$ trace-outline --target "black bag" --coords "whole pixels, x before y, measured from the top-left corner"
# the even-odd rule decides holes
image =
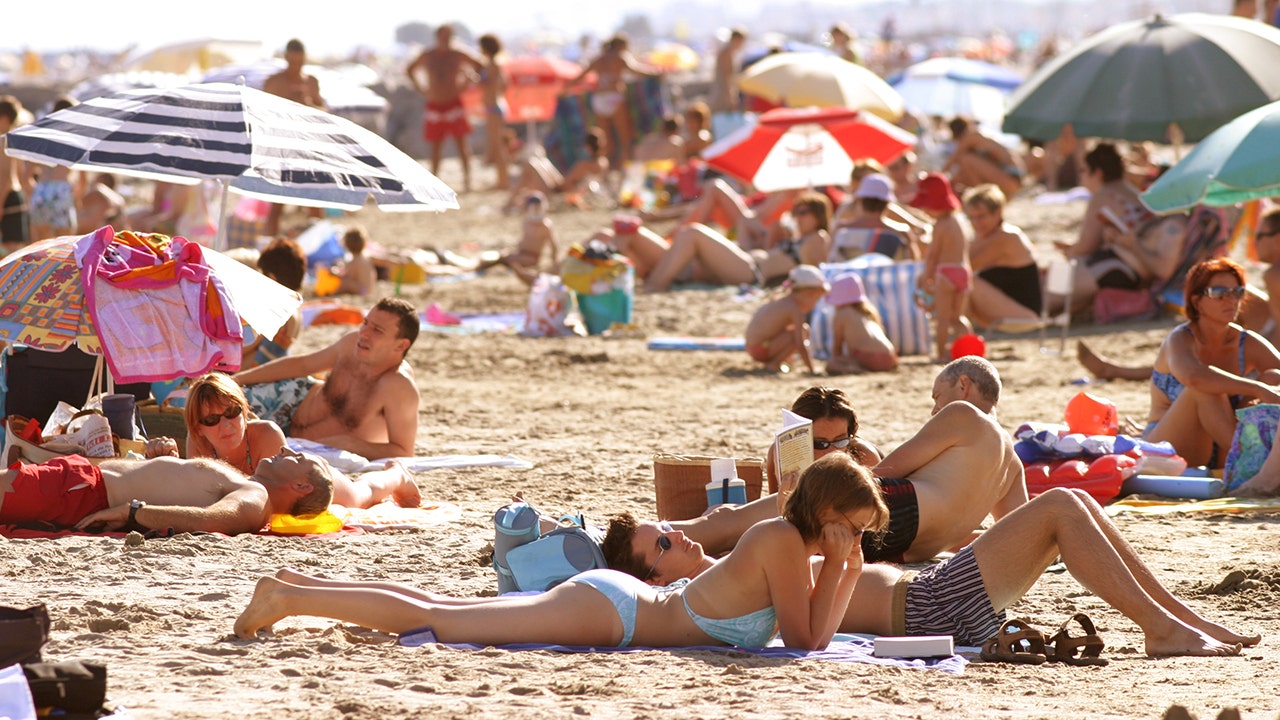
[[[5,667],[17,663],[40,662],[40,650],[48,640],[50,621],[45,605],[39,604],[30,608],[22,609],[0,606],[0,667]]]
[[[70,713],[86,713],[90,717],[96,717],[103,706],[106,696],[106,667],[100,664],[78,661],[69,661],[60,663],[32,663],[23,665],[35,708],[52,708]],[[65,719],[71,715],[59,715]]]

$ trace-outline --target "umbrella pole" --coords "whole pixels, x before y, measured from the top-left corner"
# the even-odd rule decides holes
[[[218,224],[218,231],[216,236],[214,249],[220,251],[225,251],[227,240],[226,236],[228,196],[228,183],[224,180],[219,180],[221,188],[221,195],[219,207]]]

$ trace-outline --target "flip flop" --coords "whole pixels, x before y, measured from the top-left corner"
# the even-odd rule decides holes
[[[1002,662],[1022,664],[1044,664],[1048,659],[1046,654],[1045,635],[1039,631],[1032,628],[1024,621],[1015,619],[1004,622],[1001,626],[997,636],[989,639],[983,644],[980,656],[983,661],[992,662]]]
[[[1109,664],[1109,660],[1099,657],[1106,645],[1097,634],[1094,624],[1086,614],[1079,613],[1065,621],[1050,641],[1051,647],[1048,652],[1048,660],[1078,666],[1104,666]],[[1077,623],[1085,633],[1083,636],[1072,637],[1068,628],[1073,621]]]

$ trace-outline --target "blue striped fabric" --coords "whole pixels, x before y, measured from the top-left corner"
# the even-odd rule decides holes
[[[205,83],[172,88],[130,90],[86,101],[8,134],[8,154],[23,159],[82,168],[102,169],[151,179],[172,180],[221,179],[241,193],[294,204],[357,208],[371,197],[385,209],[456,209],[456,195],[434,175],[381,137],[342,118],[247,87],[225,83]]]
[[[913,301],[917,278],[923,269],[923,262],[893,262],[886,257],[874,254],[868,254],[843,263],[824,263],[820,267],[829,283],[841,274],[852,271],[857,272],[863,280],[868,299],[874,304],[881,316],[886,334],[901,356],[932,353],[932,330],[928,315]],[[829,359],[833,339],[832,318],[835,311],[823,298],[810,315],[811,352],[815,358]]]

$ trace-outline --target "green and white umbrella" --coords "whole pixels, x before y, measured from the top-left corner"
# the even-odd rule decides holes
[[[1202,140],[1188,155],[1166,172],[1142,194],[1142,201],[1152,209],[1161,213],[1187,209],[1196,205],[1224,206],[1253,199],[1280,195],[1280,102],[1274,102],[1244,114],[1221,127]]]
[[[1162,142],[1197,141],[1235,117],[1280,98],[1280,29],[1257,21],[1223,15],[1189,13],[1118,24],[1089,37],[1047,63],[1009,97],[1003,131],[1046,141],[1057,137],[1065,124],[1071,124],[1076,136]]]

